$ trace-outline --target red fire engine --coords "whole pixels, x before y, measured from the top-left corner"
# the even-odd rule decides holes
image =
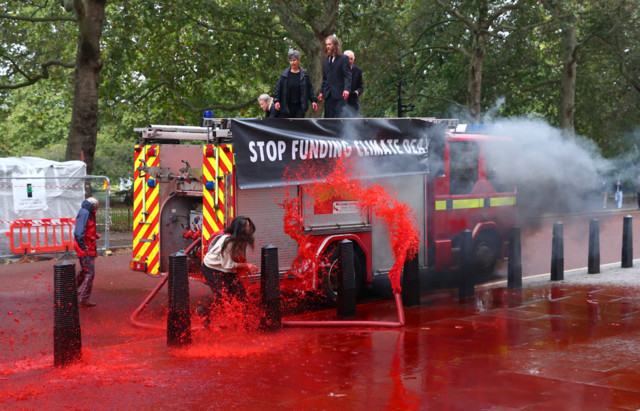
[[[286,174],[298,162],[311,162],[315,171],[333,158],[347,156],[358,157],[366,184],[381,183],[393,189],[394,196],[413,210],[420,239],[418,258],[420,268],[444,271],[456,266],[458,241],[461,231],[472,230],[476,265],[480,271],[492,272],[496,260],[502,258],[508,231],[515,223],[515,188],[491,165],[489,151],[491,144],[501,144],[505,139],[456,131],[457,121],[430,119],[256,119],[221,120],[207,118],[202,127],[174,126],[152,126],[135,130],[141,134],[134,156],[134,228],[132,269],[152,274],[168,272],[168,256],[184,249],[190,256],[190,275],[199,276],[200,249],[214,233],[221,230],[237,215],[250,216],[257,226],[256,245],[272,244],[278,247],[279,268],[283,273],[289,270],[298,252],[298,245],[283,229],[284,210],[280,202],[284,188],[300,197],[301,229],[308,237],[316,255],[328,257],[330,271],[337,244],[344,239],[353,240],[355,268],[358,288],[372,282],[375,276],[387,274],[394,262],[389,240],[389,230],[372,214],[359,211],[354,198],[334,196],[322,199],[310,199],[302,186],[312,183],[315,177],[306,172]],[[333,278],[324,269],[307,286],[333,297],[334,286],[324,278]],[[246,257],[254,264],[260,265],[260,246]]]

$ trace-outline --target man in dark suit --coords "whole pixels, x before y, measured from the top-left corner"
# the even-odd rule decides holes
[[[319,102],[325,101],[325,118],[337,118],[342,116],[346,101],[349,96],[351,88],[351,71],[348,57],[343,54],[340,43],[336,36],[331,35],[325,39],[325,45],[327,56],[323,63],[323,75],[321,88],[318,97]]]
[[[348,57],[352,74],[351,87],[349,96],[347,100],[347,108],[345,115],[349,117],[359,117],[359,97],[363,91],[362,69],[354,64],[355,58],[354,51],[348,50],[343,53]]]

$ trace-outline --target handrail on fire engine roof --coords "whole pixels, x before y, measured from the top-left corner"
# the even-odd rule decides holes
[[[147,129],[153,129],[163,131],[171,131],[192,132],[206,132],[209,127],[203,126],[192,126],[170,125],[150,125]]]
[[[459,125],[460,121],[461,120],[453,118],[445,119],[441,119],[433,117],[407,117],[410,118],[414,118],[418,119],[435,123],[444,123],[448,131],[452,132],[456,130],[456,129]]]
[[[146,127],[134,128],[134,132],[140,133],[142,139],[173,140],[201,140],[208,141],[213,138],[231,138],[231,132],[229,128],[230,122],[226,119],[212,119],[212,126],[195,126],[173,125],[151,125]],[[432,117],[414,117],[417,119],[437,123],[444,123],[446,127],[450,132],[454,132],[459,127],[459,119],[440,119]],[[292,120],[306,120],[304,119],[289,119]],[[368,120],[364,117],[362,120]],[[409,120],[412,118],[405,118]]]
[[[134,132],[142,133],[140,134],[143,139],[147,139],[190,140],[202,140],[207,141],[213,137],[224,138],[230,137],[230,130],[226,128],[221,128],[194,126],[159,125],[158,125],[152,125],[142,128],[134,128]]]

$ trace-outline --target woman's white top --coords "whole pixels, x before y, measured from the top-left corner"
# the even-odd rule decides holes
[[[232,260],[231,255],[231,251],[232,243],[227,246],[226,252],[222,255],[221,253],[222,247],[225,241],[229,236],[228,234],[222,234],[212,240],[212,244],[204,257],[203,262],[207,267],[228,273],[232,272],[236,272],[238,263]]]

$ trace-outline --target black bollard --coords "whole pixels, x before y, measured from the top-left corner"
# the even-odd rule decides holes
[[[599,232],[599,219],[591,219],[589,227],[589,238],[588,261],[588,274],[593,274],[600,273],[600,255]]]
[[[508,282],[507,284],[509,289],[518,289],[522,288],[522,271],[521,248],[521,233],[519,227],[511,227],[508,248]]]
[[[270,244],[261,248],[261,297],[263,312],[260,323],[260,329],[265,330],[273,330],[281,328],[281,298],[278,257],[278,248]]]
[[[420,288],[419,267],[417,253],[412,259],[406,259],[403,267],[402,282],[402,294],[403,306],[408,307],[420,306]]]
[[[341,318],[352,318],[356,316],[356,293],[355,276],[354,255],[353,242],[350,240],[342,240],[340,243],[341,253],[342,269],[338,270],[337,307],[337,316]]]
[[[551,265],[551,281],[559,281],[564,280],[564,258],[563,235],[563,222],[556,222],[553,226],[552,248]]]
[[[167,346],[181,346],[191,344],[191,328],[188,267],[187,255],[183,253],[178,252],[169,256],[168,289],[168,306],[169,310],[167,320]]]
[[[460,239],[460,252],[459,275],[459,298],[469,298],[474,297],[475,293],[474,285],[475,281],[473,269],[473,249],[472,232],[469,230],[465,230],[461,232]]]
[[[632,224],[632,215],[628,215],[624,217],[623,226],[622,256],[621,267],[624,268],[629,268],[633,266],[633,247]]]
[[[59,367],[65,366],[73,362],[80,360],[82,356],[81,351],[82,347],[76,284],[75,269],[75,264],[68,261],[64,261],[54,265],[54,366]]]

